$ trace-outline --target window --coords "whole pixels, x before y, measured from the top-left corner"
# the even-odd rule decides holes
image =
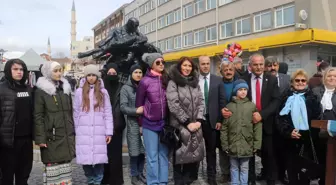
[[[231,3],[233,0],[219,0],[219,6],[221,6],[225,4]]]
[[[86,50],[89,50],[91,48],[88,46],[86,46]]]
[[[216,8],[216,1],[218,0],[207,0],[207,10],[213,9]]]
[[[152,20],[154,21],[151,21],[151,31],[155,31],[156,29],[156,20]]]
[[[204,0],[196,0],[195,3],[195,15],[198,14],[199,14],[205,11],[205,4]]]
[[[175,11],[174,14],[174,21],[175,23],[180,21],[181,19],[181,9],[179,9]]]
[[[193,33],[192,32],[184,34],[184,46],[191,46],[193,43]]]
[[[212,27],[207,28],[207,39],[205,40],[209,41],[212,41],[217,39],[217,28],[216,26],[212,26]]]
[[[166,41],[166,50],[169,51],[174,49],[174,45],[173,38],[168,38]]]
[[[176,49],[181,48],[181,40],[182,42],[181,36],[178,36],[174,38],[174,49]]]
[[[147,13],[147,7],[148,9],[147,3],[141,6],[140,7],[140,15],[144,15],[143,14]]]
[[[158,29],[163,28],[165,25],[165,18],[166,17],[162,16],[158,19]]]
[[[183,12],[183,18],[186,19],[192,16],[193,16],[193,5],[191,4],[189,4],[185,6]]]
[[[159,47],[161,51],[165,51],[165,41],[163,40],[161,41],[159,41],[158,44],[158,49]]]
[[[167,26],[174,23],[174,12],[169,13],[166,17],[166,24]]]
[[[242,18],[237,20],[236,23],[236,35],[240,35],[250,33],[251,31],[251,22],[250,17],[245,17],[247,18]]]
[[[220,38],[225,38],[233,36],[233,27],[232,22],[225,22],[227,23],[222,23],[220,28],[221,32]]]
[[[199,30],[200,31],[196,31],[194,34],[195,40],[194,38],[194,43],[197,44],[204,43],[205,41],[205,31],[203,30]]]
[[[155,0],[150,0],[150,10],[154,9],[155,7]]]
[[[254,20],[254,30],[256,31],[260,31],[265,30],[273,28],[272,27],[271,12],[264,12],[266,13],[262,13],[255,15]]]
[[[146,34],[151,32],[151,23],[146,23],[145,26],[145,32]]]
[[[145,31],[145,26],[143,25],[139,27],[139,31],[144,34],[147,34],[145,33],[146,29]]]
[[[158,0],[158,6],[159,6],[169,1],[170,0]]]
[[[289,25],[293,25],[295,22],[295,7],[294,5],[290,5],[288,6],[284,6],[277,9],[276,9],[275,13],[275,17],[276,27],[286,26]]]

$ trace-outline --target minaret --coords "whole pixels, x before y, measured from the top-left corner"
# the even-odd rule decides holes
[[[75,4],[74,0],[73,1],[71,13],[71,42],[76,41],[76,23],[77,23],[76,19],[76,15]]]
[[[48,37],[48,41],[47,48],[48,46],[47,51],[49,56],[51,57],[51,50],[50,37]]]

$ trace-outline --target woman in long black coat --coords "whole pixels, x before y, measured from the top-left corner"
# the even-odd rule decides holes
[[[116,185],[120,185],[124,184],[123,176],[122,157],[123,130],[125,129],[126,125],[123,115],[120,110],[120,91],[123,84],[119,82],[118,74],[119,70],[117,65],[113,63],[109,63],[106,67],[107,74],[104,77],[104,84],[109,94],[112,107],[114,127],[114,131],[111,142],[108,145],[108,157],[109,163],[105,165],[104,172],[104,177],[102,181],[102,184]]]

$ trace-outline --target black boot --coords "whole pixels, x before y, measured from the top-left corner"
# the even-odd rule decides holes
[[[140,185],[139,178],[138,176],[132,176],[131,179],[131,184],[134,185]]]

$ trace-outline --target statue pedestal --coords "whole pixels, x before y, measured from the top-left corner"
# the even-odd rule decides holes
[[[335,185],[336,183],[336,137],[329,137],[327,145],[327,152],[326,176],[326,184],[324,185]],[[325,130],[327,130],[328,120],[313,120],[312,123],[312,127],[315,128],[319,128]]]

